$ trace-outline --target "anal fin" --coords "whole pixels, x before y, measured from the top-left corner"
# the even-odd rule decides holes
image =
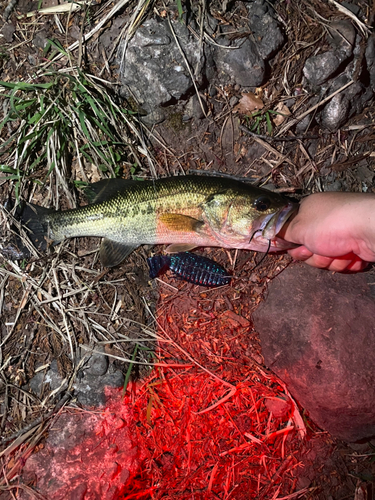
[[[102,241],[100,249],[100,261],[104,267],[113,267],[121,263],[130,253],[136,249],[140,245],[130,245],[121,243],[105,238]]]

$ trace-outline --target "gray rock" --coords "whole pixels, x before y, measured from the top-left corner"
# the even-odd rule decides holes
[[[99,42],[103,45],[105,49],[111,50],[117,38],[120,34],[126,21],[123,17],[119,17],[114,19],[110,28],[105,30],[103,34],[99,38]]]
[[[105,354],[93,354],[89,359],[86,365],[84,370],[86,374],[97,376],[104,375],[107,371],[109,363],[108,358]],[[95,350],[100,350],[104,353],[104,349],[99,347]]]
[[[205,19],[205,29],[210,36],[214,35],[216,31],[219,24],[218,20],[206,12]]]
[[[247,8],[249,15],[249,24],[255,38],[258,51],[261,57],[266,60],[273,56],[281,47],[284,42],[284,35],[279,24],[275,18],[273,9],[263,0],[256,0],[247,4]]]
[[[102,407],[106,404],[105,387],[121,388],[124,383],[124,376],[122,372],[109,364],[107,356],[100,354],[94,354],[89,359],[84,369],[79,372],[74,384],[73,383],[74,394],[80,404],[84,406],[95,407]],[[38,372],[29,382],[28,387],[38,396],[42,393],[44,386],[48,384],[51,391],[61,387],[63,380],[58,371],[56,360],[53,360],[49,369],[45,372]]]
[[[350,2],[342,1],[341,3],[343,7],[347,8],[349,10],[357,16],[358,16],[361,14],[361,10],[360,6],[356,5],[355,4]]]
[[[325,106],[321,114],[317,118],[322,127],[332,131],[336,131],[347,121],[349,117],[361,112],[366,100],[362,98],[364,93],[364,88],[362,84],[357,82],[333,97]],[[338,88],[345,84],[348,80],[346,76],[343,76],[335,80],[334,85],[330,87],[329,94],[334,92]]]
[[[318,119],[322,126],[323,127],[331,131],[337,130],[340,126],[346,122],[349,116],[350,108],[350,101],[343,91],[332,98],[328,104],[326,105]]]
[[[330,51],[308,58],[303,69],[303,73],[305,77],[309,82],[311,84],[315,86],[319,86],[326,82],[333,74],[337,72],[340,66],[348,57],[344,51],[334,50],[335,51]]]
[[[76,380],[73,386],[78,401],[82,406],[97,407],[103,407],[106,402],[105,390],[106,386],[119,388],[123,386],[124,382],[124,376],[121,371],[114,368],[113,365],[109,365],[108,371],[105,375],[99,376],[87,373],[86,371],[83,371],[81,378]]]
[[[311,85],[319,86],[328,81],[334,74],[338,72],[340,68],[352,56],[356,40],[356,33],[352,24],[349,21],[343,20],[330,23],[328,41],[333,49],[309,58],[306,61],[303,70],[304,75]]]
[[[319,426],[339,438],[351,442],[375,436],[375,365],[372,354],[372,348],[375,342],[375,280],[374,273],[335,274],[300,264],[293,264],[270,283],[268,297],[254,315],[255,328],[260,334],[263,353],[267,365],[287,384],[288,388]]]
[[[57,500],[114,500],[120,498],[122,492],[130,479],[134,476],[140,465],[140,451],[137,447],[130,423],[123,419],[127,417],[126,412],[122,412],[120,405],[116,406],[111,402],[110,412],[102,413],[80,412],[64,413],[56,417],[53,424],[50,428],[43,447],[28,457],[22,471],[21,482],[32,485],[41,498]],[[31,500],[35,498],[35,493],[31,494],[24,488],[20,488],[18,500]]]
[[[184,111],[185,114],[182,121],[187,121],[193,118],[196,120],[203,119],[205,116],[204,111],[207,115],[208,111],[208,107],[204,96],[200,94],[201,102],[200,104],[198,97],[195,93],[189,100],[186,105]],[[203,106],[203,111],[202,109]]]
[[[259,54],[256,46],[252,40],[245,40],[235,41],[237,49],[228,49],[215,47],[215,60],[218,71],[226,75],[233,84],[238,84],[244,87],[255,87],[260,86],[263,82],[265,74],[265,65],[263,60]]]
[[[154,112],[155,108],[161,105],[165,106],[182,97],[193,89],[193,83],[181,53],[170,30],[166,20],[159,21],[155,19],[150,19],[143,23],[129,43],[125,55],[120,77],[122,83],[137,100],[148,113]],[[203,68],[205,61],[205,57],[199,46],[199,42],[190,33],[186,26],[178,21],[172,21],[173,29],[188,61],[193,73],[197,75],[197,82],[202,80]]]
[[[333,48],[341,50],[349,56],[352,54],[355,43],[356,36],[356,32],[351,22],[346,20],[339,20],[331,23],[329,27],[329,34],[328,41]]]
[[[38,396],[42,394],[44,386],[48,384],[51,391],[53,391],[60,387],[64,379],[58,373],[57,361],[53,360],[49,368],[46,372],[44,371],[37,372],[34,377],[30,380],[28,385],[31,390]]]
[[[324,181],[323,186],[325,192],[330,192],[345,191],[345,189],[343,189],[343,183],[339,180],[335,179],[330,181],[328,179]]]
[[[351,117],[362,112],[365,106],[373,96],[375,88],[375,38],[369,37],[366,48],[366,65],[363,64],[362,40],[351,23],[345,20],[341,20],[330,24],[328,40],[333,49],[324,53],[311,57],[306,61],[303,70],[304,76],[313,87],[320,88],[320,98],[323,99],[353,79],[355,83],[331,99],[316,115],[317,122],[324,128],[334,132],[340,128]],[[358,68],[362,69],[358,73]]]
[[[311,114],[308,114],[308,115],[298,122],[296,126],[296,133],[297,135],[301,135],[305,133],[308,129],[311,124],[312,117]]]
[[[370,81],[371,86],[373,91],[375,91],[375,35],[371,35],[368,40],[367,43],[365,54],[367,69],[369,75]]]
[[[373,185],[375,174],[374,169],[368,166],[366,165],[368,164],[362,164],[364,165],[359,165],[355,172],[354,173],[356,180],[360,181],[361,182],[362,190],[363,192],[367,192]]]

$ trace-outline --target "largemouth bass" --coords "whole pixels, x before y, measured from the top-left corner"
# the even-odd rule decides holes
[[[234,180],[219,177],[181,176],[148,181],[132,181],[121,179],[110,179],[90,185],[91,204],[78,208],[64,211],[55,211],[32,205],[25,224],[39,241],[46,239],[55,242],[74,237],[93,236],[104,238],[100,250],[100,258],[104,267],[116,266],[131,252],[142,244],[169,244],[168,252],[187,251],[199,246],[208,246],[254,250],[263,252],[287,249],[295,246],[276,236],[297,206],[275,193]]]

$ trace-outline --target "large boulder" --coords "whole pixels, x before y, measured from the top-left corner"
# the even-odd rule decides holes
[[[319,426],[338,438],[352,442],[375,436],[375,366],[373,355],[375,341],[375,278],[373,272],[356,274],[339,274],[312,268],[303,264],[293,264],[270,283],[268,296],[254,314],[254,325],[260,336],[265,363],[285,382],[291,392]]]

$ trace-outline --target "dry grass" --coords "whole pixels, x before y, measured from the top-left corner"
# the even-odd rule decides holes
[[[268,281],[288,263],[269,257],[262,267],[249,275],[253,263],[241,254],[235,265],[240,279],[223,291],[198,290],[189,285],[167,279],[165,283],[148,284],[145,250],[136,251],[119,269],[102,272],[97,259],[97,241],[91,239],[64,243],[55,251],[42,256],[34,250],[29,261],[0,258],[0,392],[1,412],[0,433],[2,438],[0,491],[12,492],[25,460],[40,444],[54,419],[69,401],[70,406],[76,406],[71,389],[78,372],[98,346],[103,346],[111,360],[126,373],[129,367],[139,366],[142,377],[149,373],[148,366],[156,364],[164,371],[161,380],[165,384],[167,370],[183,366],[212,387],[211,398],[198,411],[216,411],[223,406],[233,404],[232,397],[239,384],[252,377],[269,389],[269,374],[262,370],[259,344],[256,338],[247,339],[249,325],[237,337],[232,335],[234,326],[228,324],[224,312],[231,309],[240,317],[249,316],[261,299]],[[272,78],[263,89],[269,110],[294,95],[295,99],[291,117],[273,132],[279,140],[274,142],[264,137],[245,138],[246,149],[255,141],[264,147],[265,153],[251,165],[237,163],[230,174],[253,178],[261,186],[273,181],[281,191],[301,194],[321,190],[322,178],[332,170],[354,190],[361,190],[362,186],[352,173],[353,160],[366,159],[375,137],[366,128],[349,129],[331,136],[317,135],[314,155],[309,150],[310,142],[297,138],[292,142],[281,139],[291,137],[291,127],[316,108],[307,93],[295,93],[301,86],[303,64],[323,39],[325,27],[320,15],[327,19],[337,14],[336,9],[319,0],[300,2],[295,0],[278,4],[278,13],[289,39],[276,61]],[[92,162],[85,162],[79,151],[84,135],[73,139],[72,163],[55,165],[55,173],[42,185],[35,184],[35,178],[45,179],[51,164],[47,162],[36,173],[32,170],[25,176],[15,164],[14,151],[2,159],[1,202],[14,197],[14,183],[19,180],[19,197],[41,203],[48,197],[48,205],[74,206],[76,200],[72,195],[72,181],[97,180],[106,175]],[[188,170],[191,157],[199,169],[212,170],[214,166],[202,163],[195,153],[186,155],[167,147],[156,129],[151,132],[134,117],[122,115],[126,122],[126,137],[132,162],[125,161],[122,165],[125,177],[131,174],[131,165],[137,163],[137,176],[154,177]],[[62,50],[40,65],[35,74],[40,78],[48,71],[75,75],[82,70],[83,49],[89,49],[99,31],[122,10],[126,8],[130,19],[121,35],[127,40],[152,4],[144,1],[134,6],[127,0],[116,3],[111,9],[108,3],[94,14],[95,26],[74,43],[67,43],[71,14],[59,17],[64,28],[61,40]],[[285,473],[292,489],[294,477],[291,471],[298,461],[293,455],[293,446],[300,447],[298,408],[294,406],[293,434],[295,441],[288,441],[293,459],[283,468],[288,457],[284,452],[279,462],[263,472],[258,481],[259,498],[294,499],[306,492],[295,492],[281,497],[280,480]],[[218,141],[212,147],[219,157],[223,152],[221,137],[227,125],[235,128],[235,117],[229,101],[235,90],[220,89],[215,103],[210,103],[209,126],[217,132]],[[63,381],[57,390],[34,395],[26,385],[37,371],[46,371],[55,358]],[[1,206],[0,222],[2,243],[12,235],[12,213]],[[240,446],[253,454],[253,444],[260,446],[266,431],[259,428],[255,438],[249,437]],[[241,16],[233,17],[212,5],[212,12],[220,22],[239,23]],[[2,146],[20,127],[21,123],[8,123],[2,130]],[[215,340],[205,326],[210,322],[224,335],[230,333],[231,342],[219,337]],[[224,474],[221,465],[212,464],[207,486],[212,488],[215,474]],[[109,82],[85,75],[103,93]],[[231,376],[224,377],[220,367],[227,362],[231,367]],[[113,64],[114,51],[102,71],[109,80],[109,63]],[[149,379],[142,397],[156,391]],[[58,144],[54,142],[49,159],[57,157]],[[241,356],[252,364],[250,369],[238,363]],[[27,44],[23,21],[19,20],[19,27],[25,38],[20,44]],[[16,171],[17,180],[7,173],[4,165]],[[25,245],[31,247],[26,234],[20,233]],[[160,291],[163,299],[159,309],[155,310]],[[278,432],[271,419],[269,432]],[[218,250],[216,256],[223,261],[227,257]],[[372,110],[366,115],[371,129]],[[222,348],[229,354],[229,362],[222,354]],[[209,37],[202,28],[200,39]],[[182,325],[177,326],[176,316],[182,320]],[[123,136],[124,129],[119,126],[118,134]],[[276,450],[284,438],[281,433]],[[35,81],[25,77],[25,84]],[[160,405],[159,411],[168,411]],[[138,355],[133,357],[137,345]]]

